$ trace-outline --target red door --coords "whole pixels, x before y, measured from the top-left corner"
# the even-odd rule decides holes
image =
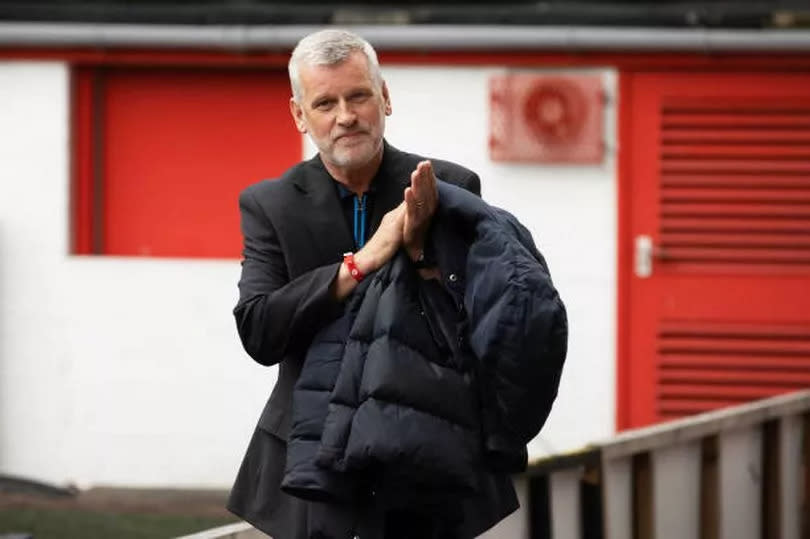
[[[631,109],[627,112],[623,141],[627,146],[623,172],[624,241],[622,327],[620,338],[619,428],[633,427],[810,387],[810,75],[803,74],[747,73],[704,74],[694,73],[644,73],[627,75],[623,95]]]
[[[239,229],[238,194],[242,188],[261,179],[275,177],[301,159],[301,138],[289,114],[290,89],[286,71],[270,70],[146,68],[78,69],[77,100],[77,180],[86,198],[76,200],[76,253],[132,256],[235,258],[241,253],[241,237]]]

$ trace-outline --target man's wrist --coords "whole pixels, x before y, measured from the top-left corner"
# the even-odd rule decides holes
[[[353,260],[355,265],[363,275],[367,275],[376,269],[376,267],[373,254],[369,252],[369,250],[364,248],[354,253]]]

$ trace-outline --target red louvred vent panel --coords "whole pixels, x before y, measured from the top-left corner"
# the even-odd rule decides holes
[[[734,265],[736,270],[746,266],[774,265],[810,268],[810,100],[706,100],[670,99],[663,102],[661,110],[660,173],[660,257],[663,261],[690,264]]]
[[[810,387],[810,326],[796,325],[777,325],[667,322],[659,329],[657,343],[657,382],[658,389],[657,412],[662,419],[670,419]]]

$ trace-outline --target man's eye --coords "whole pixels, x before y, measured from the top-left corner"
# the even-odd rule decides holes
[[[328,100],[323,100],[325,101],[319,101],[314,104],[314,108],[321,110],[327,110],[331,107],[333,102]]]
[[[355,93],[350,96],[350,100],[354,102],[361,102],[365,100],[369,97],[369,94],[365,93]]]

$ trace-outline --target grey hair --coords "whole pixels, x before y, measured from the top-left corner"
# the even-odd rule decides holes
[[[299,103],[301,96],[299,70],[302,65],[319,66],[332,66],[342,63],[354,52],[361,51],[366,57],[372,80],[378,85],[382,85],[383,80],[376,53],[370,43],[358,35],[345,30],[333,29],[328,29],[313,33],[300,40],[293,51],[288,64],[288,71],[294,100]]]

